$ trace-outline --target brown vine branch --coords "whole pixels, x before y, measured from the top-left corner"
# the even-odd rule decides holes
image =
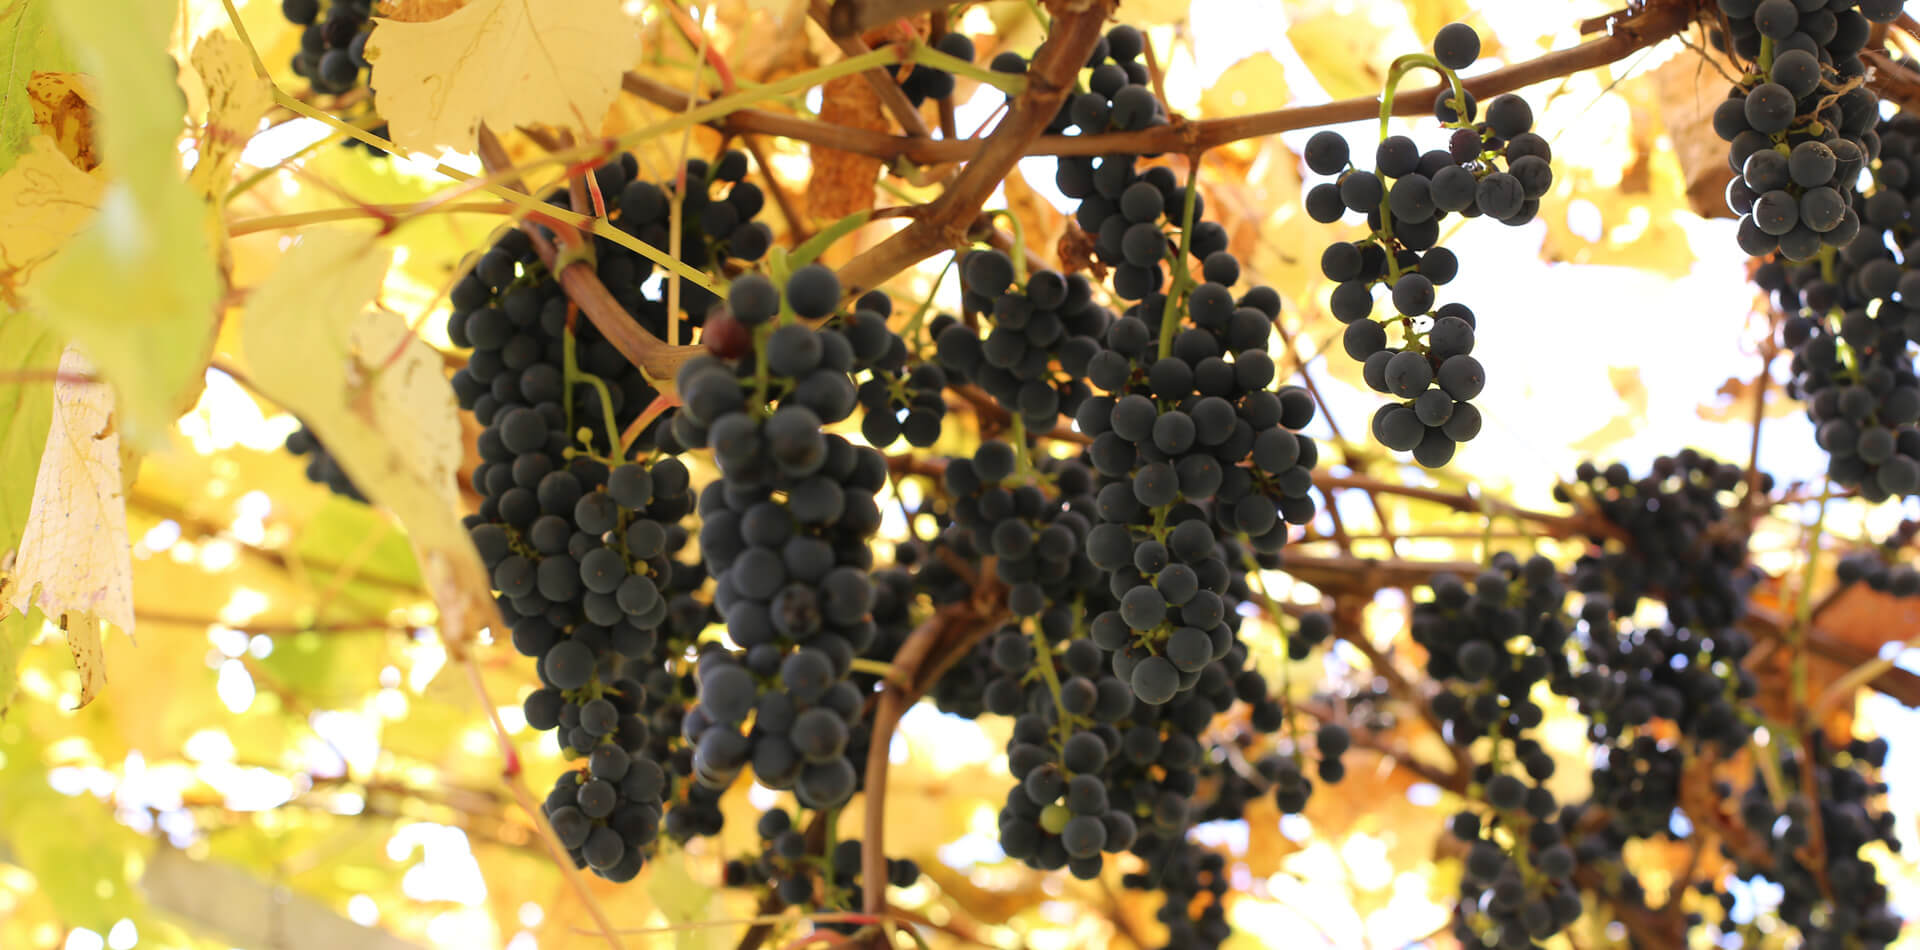
[[[1025,144],[1020,154],[1095,156],[1110,153],[1191,153],[1246,139],[1273,135],[1281,132],[1366,119],[1379,115],[1380,98],[1372,96],[1216,119],[1181,120],[1147,131],[1080,136],[1038,135]],[[1537,83],[1616,62],[1680,32],[1689,21],[1693,5],[1677,0],[1656,0],[1637,11],[1600,19],[1591,25],[1601,29],[1610,20],[1612,34],[1465,80],[1465,88],[1480,100]],[[976,159],[993,139],[936,140],[871,132],[754,109],[745,109],[712,123],[723,130],[776,135],[888,160],[902,159],[922,165]],[[632,72],[622,80],[625,90],[669,109],[684,110],[690,107],[684,93]],[[1401,92],[1393,102],[1394,115],[1425,115],[1443,89],[1438,85]]]
[[[943,248],[964,244],[968,229],[982,205],[1054,117],[1099,38],[1114,0],[1096,0],[1070,10],[1067,3],[1056,0],[1052,30],[1030,64],[1027,86],[975,156],[928,209],[928,213],[850,261],[839,273],[844,290],[853,296],[877,287],[895,274]]]
[[[942,676],[952,660],[930,664],[926,661],[944,644],[950,647],[962,643],[971,644],[1003,623],[1007,615],[1002,588],[996,583],[987,583],[972,600],[944,606],[909,635],[896,654],[893,664],[896,679],[912,684],[903,689],[896,680],[887,682],[880,694],[872,725],[865,781],[864,834],[862,853],[863,911],[876,916],[886,913],[885,796],[891,739],[901,715]],[[950,648],[944,656],[955,656]]]

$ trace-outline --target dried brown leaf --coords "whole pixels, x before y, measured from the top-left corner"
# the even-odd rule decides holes
[[[81,171],[91,171],[103,161],[97,151],[94,134],[91,96],[83,74],[64,72],[35,72],[26,83],[36,126],[56,143],[60,151]]]
[[[816,144],[810,147],[813,169],[806,191],[808,212],[816,223],[830,222],[858,212],[873,209],[875,202],[875,185],[883,165],[881,160]],[[845,76],[828,83],[823,90],[822,122],[875,131],[888,131],[890,126],[876,94],[863,77]]]

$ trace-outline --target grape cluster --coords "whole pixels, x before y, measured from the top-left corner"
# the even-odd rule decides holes
[[[1088,71],[1083,86],[1076,82],[1075,90],[1066,97],[1047,129],[1047,134],[1064,134],[1077,130],[1083,135],[1114,131],[1140,131],[1169,123],[1167,110],[1150,88],[1151,75],[1142,57],[1146,49],[1146,36],[1135,27],[1120,23],[1098,41],[1084,66]],[[993,71],[1016,75],[1027,73],[1028,60],[1016,51],[1008,50],[998,53],[989,65]]]
[[[508,230],[453,287],[447,334],[455,346],[474,348],[468,364],[452,378],[460,404],[484,426],[493,427],[506,406],[522,404],[539,409],[545,424],[537,437],[550,441],[549,452],[557,457],[583,430],[588,434],[579,447],[605,457],[620,451],[616,443],[660,395],[650,383],[590,321],[573,317],[559,284],[540,262],[526,233]],[[753,259],[765,253],[771,235],[760,221],[729,225],[725,240],[709,241],[707,225],[751,217],[762,201],[757,187],[738,180],[745,170],[744,154],[730,151],[712,169],[702,160],[688,161],[683,261],[694,267],[720,269],[730,257]],[[591,172],[616,227],[656,247],[668,249],[669,189],[633,178],[638,164],[629,154]],[[655,265],[643,256],[596,235],[594,257],[599,280],[639,325],[661,339],[668,337],[667,288],[650,281]],[[681,305],[689,322],[698,324],[718,298],[690,283],[682,283]],[[478,492],[499,495],[512,485],[512,473],[501,466],[483,466],[474,479]],[[678,448],[665,436],[667,413],[647,424],[629,448]],[[482,461],[511,461],[511,455],[483,433],[480,446]],[[575,369],[599,382],[567,383],[567,342],[570,336]],[[724,200],[707,201],[709,174],[717,182],[734,182]],[[515,429],[531,440],[537,420],[523,417]],[[548,196],[548,202],[564,208],[569,200],[564,190]],[[729,210],[709,217],[715,206]]]
[[[1659,600],[1666,606],[1669,622],[1717,641],[1716,657],[1736,661],[1745,653],[1748,638],[1733,626],[1745,615],[1747,596],[1760,577],[1747,560],[1748,532],[1741,515],[1749,490],[1767,494],[1774,487],[1772,477],[1761,472],[1752,481],[1740,466],[1719,462],[1691,449],[1655,459],[1646,475],[1636,479],[1625,465],[1616,462],[1603,468],[1589,462],[1578,466],[1575,484],[1556,486],[1555,497],[1567,502],[1576,500],[1621,540],[1618,546],[1609,547],[1598,532],[1574,569],[1574,586],[1591,598],[1605,598],[1621,616],[1632,616],[1643,597]]]
[[[900,89],[916,109],[928,100],[944,100],[954,94],[956,83],[954,75],[944,70],[919,64],[889,66],[888,69],[897,79],[903,70],[907,71],[905,78],[899,80]],[[933,41],[932,46],[940,52],[971,63],[977,54],[973,42],[963,34],[948,32]]]
[[[1909,350],[1920,334],[1914,303],[1920,280],[1908,275],[1915,250],[1909,221],[1920,187],[1912,166],[1920,147],[1920,121],[1904,113],[1882,119],[1879,99],[1861,82],[1865,71],[1859,56],[1873,25],[1898,18],[1902,5],[1884,0],[1833,3],[1811,10],[1773,0],[1721,0],[1733,50],[1752,67],[1714,114],[1714,127],[1730,144],[1730,162],[1739,174],[1728,188],[1729,206],[1742,216],[1738,239],[1747,253],[1768,258],[1755,270],[1754,279],[1785,312],[1780,341],[1793,353],[1790,393],[1806,402],[1819,445],[1830,456],[1829,477],[1873,502],[1920,493],[1920,386]]]
[[[1333,131],[1320,131],[1308,140],[1304,157],[1310,171],[1336,180],[1313,185],[1304,199],[1309,216],[1330,224],[1353,212],[1366,216],[1371,234],[1356,242],[1334,242],[1321,256],[1321,271],[1335,285],[1328,309],[1345,327],[1341,344],[1350,357],[1362,363],[1365,382],[1376,391],[1403,400],[1381,406],[1370,423],[1376,440],[1395,451],[1411,451],[1419,464],[1436,468],[1451,460],[1457,445],[1477,436],[1483,419],[1471,402],[1485,387],[1485,370],[1472,354],[1477,324],[1473,311],[1458,302],[1436,305],[1437,289],[1458,276],[1458,257],[1437,243],[1446,216],[1489,217],[1514,227],[1532,220],[1553,180],[1549,143],[1532,130],[1534,114],[1525,100],[1507,93],[1488,102],[1484,121],[1474,122],[1479,105],[1463,90],[1464,102],[1445,93],[1435,102],[1435,115],[1453,131],[1446,148],[1423,151],[1411,136],[1384,137],[1375,151],[1375,171],[1354,167],[1348,140]],[[1479,40],[1467,26],[1452,23],[1436,38],[1437,61],[1450,72],[1469,66],[1478,55]],[[1385,290],[1393,311],[1376,321],[1376,290]],[[1397,325],[1401,342],[1390,344],[1388,331]]]
[[[653,742],[647,686],[629,674],[657,666],[665,659],[659,630],[669,622],[670,606],[663,590],[682,569],[671,560],[669,543],[692,505],[685,466],[669,458],[648,466],[630,462],[611,468],[583,456],[556,468],[543,445],[517,456],[515,467],[550,468],[532,490],[517,485],[497,500],[503,519],[472,524],[472,538],[499,594],[516,650],[535,659],[542,685],[523,701],[527,722],[536,729],[553,730],[564,754],[587,758],[587,767],[562,774],[548,797],[546,812],[562,842],[579,862],[616,881],[636,875],[660,828],[662,803],[672,790]],[[519,517],[518,509],[530,503],[538,514],[528,522]]]
[[[326,486],[333,493],[354,501],[367,502],[365,498],[311,430],[303,425],[287,437],[285,447],[289,453],[306,458],[305,475],[309,481]]]
[[[1859,54],[1869,39],[1872,17],[1884,22],[1900,12],[1897,3],[1890,14],[1873,3],[1857,6],[1852,0],[1815,5],[1806,11],[1790,0],[1720,0],[1733,52],[1752,65],[1713,112],[1713,130],[1729,144],[1728,161],[1735,174],[1727,189],[1728,207],[1741,218],[1737,238],[1742,249],[1756,257],[1778,252],[1787,260],[1805,262],[1827,247],[1844,247],[1861,232],[1862,218],[1855,207],[1860,173],[1878,154],[1878,97],[1854,78],[1865,74]]]
[[[1545,713],[1532,697],[1535,684],[1565,683],[1570,673],[1565,652],[1571,625],[1565,614],[1566,591],[1552,562],[1538,555],[1523,563],[1502,551],[1471,585],[1448,573],[1433,577],[1431,600],[1415,604],[1411,635],[1427,652],[1427,673],[1448,686],[1431,701],[1452,742],[1467,743],[1485,736],[1499,737],[1539,726]]]
[[[323,0],[281,0],[281,11],[287,21],[303,28],[299,51],[292,58],[291,68],[295,74],[309,80],[316,92],[336,95],[350,91],[359,83],[362,71],[370,68],[365,49],[372,25],[373,0],[326,0],[324,18],[322,14]]]
[[[1102,576],[1082,549],[1091,524],[1087,516],[1061,500],[1090,497],[1092,474],[1077,462],[1055,462],[1038,475],[1053,480],[1052,494],[1038,483],[1035,472],[1021,472],[1015,452],[1004,442],[984,442],[970,459],[952,459],[942,476],[951,506],[952,527],[940,537],[956,555],[969,561],[992,555],[996,576],[1008,586],[1007,602],[1015,617],[1038,617],[1044,611],[1072,603],[1079,592],[1096,586]]]
[[[676,199],[682,204],[680,260],[695,269],[727,274],[763,258],[772,247],[773,233],[767,224],[755,219],[767,201],[760,186],[745,180],[750,164],[744,151],[727,150],[711,163],[698,159],[688,160],[683,169],[683,185],[655,183],[636,179],[630,170],[623,180],[599,173],[599,192],[612,212],[617,203],[618,213],[613,222],[623,231],[664,253],[670,249],[672,207]],[[595,246],[601,279],[628,310],[642,316],[642,324],[658,337],[666,340],[664,307],[650,306],[640,288],[654,272],[654,263],[596,235]],[[668,277],[679,282],[680,306],[688,322],[699,327],[720,298],[682,277]],[[664,302],[667,293],[661,288],[658,299]],[[567,206],[563,195],[554,203]],[[572,210],[592,213],[592,207]]]
[[[987,325],[984,339],[973,325],[950,319],[934,321],[937,362],[955,377],[979,384],[1005,412],[1022,420],[1028,431],[1047,433],[1062,414],[1072,415],[1092,392],[1085,380],[1091,363],[1100,351],[1100,338],[1112,324],[1112,313],[1094,301],[1092,284],[1080,274],[1068,277],[1050,269],[1034,272],[1017,288],[1014,263],[1001,251],[989,250],[968,253],[960,267],[967,315]]]
[[[1829,456],[1828,474],[1836,483],[1857,489],[1870,502],[1920,493],[1920,394],[1920,378],[1916,378],[1909,345],[1920,336],[1920,316],[1909,316],[1910,295],[1899,294],[1899,304],[1888,298],[1896,295],[1881,284],[1894,279],[1920,294],[1920,280],[1908,281],[1884,247],[1849,247],[1842,257],[1867,257],[1848,296],[1878,296],[1880,305],[1869,312],[1870,298],[1854,306],[1836,302],[1832,308],[1840,315],[1837,331],[1825,313],[1810,309],[1789,318],[1782,326],[1782,339],[1793,351],[1790,393],[1806,402],[1808,416],[1816,426],[1816,442]],[[1772,280],[1774,274],[1759,274],[1761,280]]]
[[[875,495],[887,481],[884,458],[822,428],[849,418],[856,405],[854,344],[842,333],[774,319],[786,311],[811,320],[827,317],[839,306],[840,286],[830,269],[811,264],[792,273],[783,293],[769,279],[751,273],[732,282],[726,312],[708,323],[708,334],[728,338],[732,322],[754,334],[752,352],[731,361],[705,354],[682,365],[677,382],[684,403],[674,422],[675,439],[688,448],[710,448],[721,476],[700,492],[700,549],[715,582],[714,601],[738,650],[704,653],[699,673],[699,702],[682,728],[695,743],[694,776],[709,788],[725,789],[749,763],[761,785],[793,790],[803,806],[822,811],[844,804],[858,787],[867,726],[858,722],[862,695],[847,679],[853,659],[871,647],[878,630],[870,615],[876,600],[870,539],[881,523]]]
[[[1566,651],[1572,625],[1565,614],[1566,591],[1551,560],[1536,555],[1524,563],[1502,551],[1470,585],[1446,573],[1432,578],[1432,599],[1414,605],[1413,638],[1428,651],[1427,672],[1446,687],[1431,702],[1450,743],[1469,746],[1482,737],[1489,739],[1489,756],[1472,771],[1472,798],[1486,808],[1456,815],[1450,830],[1468,846],[1454,930],[1463,941],[1523,947],[1561,931],[1581,914],[1581,901],[1570,881],[1577,862],[1561,831],[1559,802],[1545,786],[1557,765],[1538,740],[1526,734],[1544,721],[1544,711],[1534,697],[1535,687],[1564,685],[1570,676]],[[1498,767],[1503,761],[1519,765],[1520,774]]]
[[[1864,583],[1870,590],[1900,598],[1920,597],[1920,571],[1910,564],[1889,564],[1873,552],[1861,552],[1843,557],[1836,567],[1836,575],[1841,584]]]
[[[1155,917],[1168,929],[1164,950],[1216,950],[1234,933],[1226,915],[1225,899],[1231,886],[1224,856],[1199,847],[1182,836],[1162,837],[1154,836],[1143,841],[1148,870],[1127,873],[1122,880],[1125,887],[1142,890],[1159,890],[1166,896]]]
[[[774,808],[761,815],[756,826],[760,841],[760,854],[752,860],[732,859],[724,865],[723,880],[728,887],[768,887],[784,906],[803,908],[811,912],[856,910],[862,906],[863,891],[860,879],[862,842],[856,839],[839,840],[824,862],[812,857],[806,832],[794,824],[793,817],[784,809]],[[887,886],[909,887],[921,876],[918,866],[910,859],[887,860]],[[823,929],[850,933],[859,928],[857,924],[829,923]]]
[[[856,370],[866,373],[858,387],[858,400],[863,411],[861,433],[870,446],[883,450],[902,438],[915,448],[931,448],[940,438],[946,411],[944,393],[950,382],[949,374],[937,363],[911,359],[905,341],[887,327],[892,305],[886,294],[875,291],[862,296],[854,312],[835,322],[838,330],[845,335],[854,352]]]
[[[1813,762],[1792,754],[1779,765],[1788,793],[1784,808],[1776,807],[1765,782],[1757,774],[1739,801],[1740,818],[1749,833],[1765,844],[1764,854],[1751,854],[1722,845],[1739,878],[1772,880],[1782,888],[1779,917],[1799,931],[1807,946],[1884,948],[1900,936],[1901,922],[1888,905],[1888,889],[1879,879],[1874,864],[1859,852],[1869,844],[1880,843],[1897,854],[1901,848],[1894,814],[1877,802],[1887,791],[1877,772],[1886,764],[1886,740],[1851,740],[1844,748],[1835,748],[1823,732],[1816,731],[1810,741]],[[1807,846],[1817,840],[1825,862],[1815,865],[1806,860]]]

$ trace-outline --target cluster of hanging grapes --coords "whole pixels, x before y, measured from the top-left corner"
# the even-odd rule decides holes
[[[1920,189],[1912,164],[1920,150],[1920,120],[1903,112],[1884,117],[1880,100],[1864,83],[1866,69],[1860,57],[1873,25],[1898,18],[1902,4],[1875,0],[1807,5],[1747,0],[1719,0],[1727,31],[1716,39],[1749,69],[1712,116],[1715,130],[1729,142],[1729,162],[1736,174],[1728,190],[1728,204],[1740,216],[1739,246],[1762,260],[1753,278],[1783,312],[1780,341],[1792,353],[1790,393],[1804,402],[1832,481],[1874,502],[1920,494],[1920,381],[1913,362],[1920,339],[1920,275],[1915,275],[1911,207]],[[1912,70],[1904,60],[1892,68]]]
[[[1282,297],[1245,273],[1187,171],[1125,152],[1060,159],[1056,178],[1108,279],[1032,266],[1021,249],[961,251],[959,313],[902,322],[884,291],[849,299],[832,269],[778,256],[743,154],[688,162],[678,185],[641,181],[630,155],[591,169],[612,225],[663,252],[680,203],[680,258],[721,290],[679,277],[677,313],[650,260],[597,236],[586,259],[628,319],[660,339],[675,320],[699,334],[664,395],[576,310],[524,231],[501,233],[453,289],[448,337],[471,354],[452,384],[480,427],[471,530],[517,650],[536,661],[524,715],[574,763],[549,792],[543,812],[576,862],[615,882],[632,879],[661,848],[722,830],[721,795],[747,777],[791,800],[760,815],[754,852],[728,856],[726,884],[760,890],[771,906],[857,910],[864,888],[912,886],[913,862],[887,861],[885,882],[861,880],[862,842],[835,838],[837,816],[866,783],[876,692],[915,628],[939,611],[972,606],[980,628],[927,693],[948,714],[1011,719],[998,845],[1010,859],[1092,880],[1125,853],[1125,886],[1162,893],[1168,947],[1217,947],[1227,939],[1228,859],[1195,842],[1196,824],[1243,819],[1254,800],[1297,815],[1318,786],[1343,781],[1359,715],[1299,727],[1303,712],[1255,666],[1250,617],[1280,626],[1289,661],[1305,660],[1336,633],[1327,615],[1274,616],[1259,585],[1297,528],[1316,519],[1314,397],[1280,379],[1269,345]],[[1689,762],[1743,748],[1754,727],[1741,616],[1752,580],[1737,498],[1770,484],[1688,451],[1633,479],[1624,467],[1584,468],[1562,494],[1611,526],[1567,577],[1549,559],[1498,556],[1475,578],[1437,577],[1412,614],[1446,741],[1473,750],[1453,831],[1466,847],[1456,930],[1463,942],[1523,947],[1561,931],[1601,900],[1644,901],[1621,858],[1628,840],[1668,837]],[[1374,172],[1352,168],[1347,141],[1323,132],[1307,145],[1313,217],[1367,216],[1371,233],[1322,255],[1347,348],[1377,390],[1399,397],[1372,421],[1379,441],[1436,467],[1479,430],[1473,312],[1434,299],[1459,262],[1435,241],[1445,214],[1527,222],[1552,181],[1548,147],[1517,96],[1479,105],[1460,91],[1434,103],[1449,145],[1424,153],[1405,135],[1381,142]],[[1781,774],[1815,791],[1820,809],[1724,788],[1764,847],[1733,855],[1733,878],[1779,880],[1789,893],[1783,916],[1809,938],[1878,947],[1894,919],[1860,847],[1893,837],[1877,798],[1885,745],[1812,743]],[[1821,315],[1791,324],[1800,392],[1829,394],[1856,481],[1896,494],[1919,451],[1920,392],[1890,342],[1920,319],[1900,310],[1903,255],[1848,246],[1845,285],[1774,262],[1762,276],[1786,302],[1846,310],[1837,340]],[[1121,25],[1099,41],[1052,125],[1061,134],[1138,131],[1169,120],[1148,82],[1142,33]],[[1561,803],[1544,785],[1557,768],[1539,728],[1549,692],[1575,704],[1598,751],[1589,801]],[[1911,136],[1895,120],[1858,148],[1897,192]],[[1450,77],[1478,57],[1479,37],[1457,23],[1438,34],[1432,65]],[[1920,587],[1912,571],[1858,562],[1842,575],[1907,596]],[[915,101],[951,95],[952,76],[916,68],[903,81]],[[977,405],[985,439],[946,426],[949,394]],[[1832,185],[1839,161],[1818,186],[1782,142],[1793,200]],[[318,479],[335,480],[322,448],[304,430],[288,441]],[[1812,827],[1824,827],[1823,868],[1795,864]],[[905,516],[905,538],[879,537],[889,506]],[[1636,622],[1642,599],[1665,605],[1662,624]],[[1390,296],[1395,314],[1373,320],[1375,290]],[[1003,51],[991,68],[1024,71],[1020,56]],[[971,60],[972,45],[950,37],[941,50]],[[881,452],[903,440],[919,452],[891,460]],[[1724,885],[1697,896],[1719,908]]]

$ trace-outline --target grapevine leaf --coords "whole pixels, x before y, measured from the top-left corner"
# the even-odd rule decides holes
[[[119,438],[113,412],[113,394],[111,388],[78,378],[91,375],[92,365],[70,345],[60,360],[61,379],[52,384],[54,407],[45,450],[40,460],[33,498],[6,594],[12,606],[23,613],[36,606],[62,626],[82,677],[81,706],[91,701],[107,680],[101,649],[100,624],[103,620],[131,634],[134,628],[130,555]]]
[[[56,0],[19,0],[0,9],[0,35],[10,38],[0,46],[0,74],[9,77],[30,76],[37,71],[61,71],[71,68],[71,60],[48,14],[57,4]],[[34,100],[31,95],[23,95],[22,83],[10,78],[0,89],[0,173],[10,169],[36,136]]]
[[[1387,32],[1373,21],[1368,11],[1322,3],[1294,17],[1287,30],[1288,40],[1330,97],[1340,99],[1379,94],[1386,78],[1386,67],[1391,58],[1385,51],[1401,49],[1396,34]]]
[[[38,471],[52,417],[53,387],[40,375],[52,372],[58,364],[59,344],[56,338],[31,320],[16,314],[0,318],[0,354],[5,354],[0,373],[17,376],[17,381],[0,384],[0,566],[5,564],[6,556],[14,551],[24,530],[33,492],[34,474]]]
[[[241,339],[257,387],[306,421],[362,493],[399,516],[441,611],[442,628],[449,637],[469,637],[482,626],[498,626],[488,579],[456,515],[458,498],[454,480],[462,449],[455,404],[438,353],[415,337],[391,313],[366,307],[378,291],[392,256],[367,233],[338,229],[309,232],[293,246],[279,268],[251,293]]]
[[[245,46],[226,32],[212,32],[201,39],[193,48],[192,63],[204,83],[207,102],[206,124],[199,139],[199,159],[190,177],[196,191],[207,197],[222,196],[244,146],[252,138],[261,118],[272,103],[272,86],[266,78],[256,75]]]
[[[656,908],[672,923],[691,923],[709,917],[715,890],[701,883],[687,870],[688,857],[685,851],[676,849],[670,852],[664,851],[649,863],[653,868],[647,890]],[[695,950],[716,945],[711,938],[715,928],[696,927],[675,931],[677,950]]]
[[[3,843],[8,861],[32,873],[34,887],[69,926],[108,930],[116,921],[144,903],[127,882],[128,855],[143,846],[145,840],[112,819],[110,805],[90,795],[63,795],[49,783],[50,763],[45,742],[28,729],[14,727],[0,732],[0,798],[7,802],[8,822]]]
[[[1284,68],[1271,54],[1262,52],[1245,58],[1228,67],[1215,82],[1202,92],[1200,101],[1202,114],[1213,117],[1238,115],[1275,109],[1285,106],[1290,100]]]
[[[393,140],[404,149],[431,151],[444,147],[470,148],[481,122],[501,130],[519,125],[546,124],[596,131],[619,91],[622,73],[640,56],[638,27],[616,0],[537,4],[526,0],[477,0],[442,19],[418,23],[378,20],[367,46],[380,113],[389,121]]]
[[[171,61],[152,52],[164,46],[176,6],[157,0],[103,0],[94,3],[57,5],[55,16],[98,90],[105,162],[113,177],[99,200],[100,212],[49,261],[27,289],[35,316],[72,337],[121,395],[120,422],[138,445],[157,445],[171,421],[191,406],[210,354],[221,285],[210,242],[208,207],[191,192],[180,170],[177,141],[182,128],[183,104]],[[130,305],[128,292],[137,292],[137,305]]]
[[[100,180],[79,170],[64,156],[53,139],[39,135],[11,170],[0,176],[0,294],[12,302],[37,273],[86,222],[99,205],[103,187]]]
[[[89,172],[102,163],[93,121],[94,102],[83,75],[78,73],[40,71],[33,74],[26,84],[35,123],[39,130],[56,141],[62,153],[79,169]]]

